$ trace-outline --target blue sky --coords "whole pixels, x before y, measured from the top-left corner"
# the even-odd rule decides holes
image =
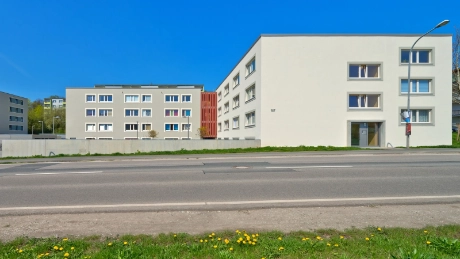
[[[454,26],[460,27],[458,0],[434,1],[423,0],[351,1],[267,0],[197,1],[99,0],[37,0],[33,1],[17,0],[0,0],[0,90],[34,100],[52,95],[65,96],[65,87],[92,87],[96,84],[204,84],[206,90],[211,91],[215,89],[260,34],[323,33],[424,33],[444,19],[452,20],[450,24],[437,30],[436,33],[454,33]]]

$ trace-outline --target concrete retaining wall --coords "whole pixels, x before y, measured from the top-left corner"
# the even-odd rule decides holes
[[[72,154],[95,154],[129,153],[159,151],[175,151],[183,149],[190,150],[215,149],[247,148],[252,147],[260,147],[260,140],[61,140],[47,139],[45,140],[2,140],[2,144],[3,148],[2,157],[28,157],[37,155],[50,156],[61,154],[71,155]]]

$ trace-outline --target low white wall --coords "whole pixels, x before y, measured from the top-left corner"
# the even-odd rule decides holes
[[[43,140],[2,140],[2,144],[3,148],[2,157],[27,157],[39,155],[46,156],[51,156],[61,154],[71,155],[72,154],[95,154],[129,153],[159,151],[175,151],[183,149],[190,150],[215,149],[247,148],[252,147],[260,147],[260,140],[66,140],[47,139]]]

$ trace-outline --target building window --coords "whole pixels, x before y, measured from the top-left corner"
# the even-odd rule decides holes
[[[125,103],[139,102],[139,95],[125,95]]]
[[[414,79],[416,80],[411,80],[411,93],[430,93],[431,91],[431,80],[427,79]],[[406,79],[402,79],[401,82],[401,87],[400,89],[401,93],[407,93],[408,91],[408,80]]]
[[[99,124],[99,130],[100,132],[107,131],[113,131],[113,124]]]
[[[22,105],[23,105],[23,100],[18,99],[10,97],[9,99],[11,103]]]
[[[140,111],[137,109],[125,109],[125,117],[137,117],[139,116],[138,112]]]
[[[218,116],[221,116],[222,114],[222,110],[220,106],[218,109]]]
[[[152,124],[144,124],[143,122],[142,127],[142,131],[148,131],[152,130]]]
[[[137,131],[138,129],[138,124],[136,123],[137,124],[131,123],[127,123],[129,124],[125,124],[125,131]]]
[[[417,110],[411,110],[410,118],[410,122],[413,123],[431,123],[431,111],[433,110],[425,109],[419,109]],[[401,110],[401,114],[406,111],[408,110]],[[401,122],[405,122],[403,118],[401,117]]]
[[[431,50],[413,50],[412,53],[412,59],[411,63],[414,64],[428,64],[432,63],[431,60]],[[406,64],[409,62],[410,50],[408,49],[405,49],[401,50],[401,62],[402,64]]]
[[[233,79],[233,88],[234,88],[240,84],[240,77],[239,72]]]
[[[191,131],[192,126],[191,122],[190,124],[184,123],[180,126],[182,126],[182,131]]]
[[[96,109],[86,109],[86,117],[95,117],[96,115]]]
[[[254,126],[255,124],[255,111],[251,112],[250,112],[246,114],[246,117],[245,126]]]
[[[179,110],[177,109],[166,109],[165,112],[165,117],[176,117],[180,116],[178,114]]]
[[[381,77],[380,74],[380,65],[378,64],[350,64],[349,67],[349,78],[354,79],[378,79]]]
[[[112,102],[112,95],[99,95],[99,102]]]
[[[23,113],[23,109],[22,108],[10,107],[10,112],[21,113]]]
[[[99,116],[102,117],[112,116],[112,109],[99,109]]]
[[[349,100],[348,107],[351,108],[379,108],[380,106],[380,95],[376,94],[350,94],[349,96]]]
[[[233,119],[233,123],[232,128],[234,129],[238,129],[239,127],[239,117],[234,117]]]
[[[191,117],[191,109],[182,109],[182,117]]]
[[[248,76],[252,74],[255,70],[255,64],[256,66],[255,58],[253,58],[246,66],[246,76]]]
[[[225,120],[227,121],[224,121],[224,131],[228,131],[229,129],[229,120]]]
[[[228,93],[229,95],[229,85],[227,84],[224,88],[224,95],[225,97]]]
[[[23,126],[15,125],[9,125],[9,130],[23,131]]]
[[[151,109],[142,109],[142,117],[149,117],[153,116],[151,114]]]
[[[165,102],[170,103],[180,102],[179,101],[179,96],[177,95],[165,95]]]
[[[191,100],[192,96],[190,95],[182,95],[182,103],[189,103],[193,100]]]
[[[86,95],[86,102],[96,102],[96,96],[94,95]]]
[[[114,138],[110,137],[99,137],[98,140],[111,140]]]
[[[88,132],[95,132],[96,130],[96,124],[87,124],[85,125],[86,129],[85,131]]]
[[[220,90],[218,93],[218,100],[219,102],[222,98],[222,93]]]
[[[255,98],[255,85],[253,85],[249,87],[246,90],[246,95],[245,100],[246,102],[251,100]]]
[[[221,132],[221,123],[218,123],[217,128],[218,132]]]
[[[234,97],[233,100],[232,104],[232,108],[235,109],[239,107],[239,95],[238,95]]]
[[[177,137],[166,137],[163,139],[168,140],[179,140],[179,138]]]
[[[165,124],[165,131],[178,131],[178,124]]]
[[[9,116],[9,121],[14,121],[23,122],[23,117],[11,116]]]
[[[224,114],[229,112],[229,102],[226,102],[224,105]]]
[[[152,96],[150,95],[142,95],[142,102],[148,102],[148,103],[152,102]]]

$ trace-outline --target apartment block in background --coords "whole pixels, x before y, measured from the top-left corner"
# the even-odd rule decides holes
[[[64,98],[44,98],[44,110],[47,110],[61,108],[66,108],[66,99]]]
[[[93,88],[66,88],[66,115],[67,119],[66,128],[66,139],[150,139],[149,131],[154,130],[158,132],[157,139],[197,139],[201,137],[197,133],[201,123],[200,112],[201,108],[200,102],[203,85],[97,85]]]
[[[411,90],[412,129],[411,146],[440,145],[451,145],[451,99],[452,73],[451,63],[452,35],[429,34],[418,42],[411,56],[408,51],[420,35],[261,35],[224,79],[217,89],[217,139],[261,139],[261,146],[329,146],[389,147],[406,146],[405,125],[400,114],[406,110],[409,86]],[[411,58],[411,82],[408,83],[408,62]]]
[[[3,92],[0,92],[0,134],[28,134],[28,98],[21,97]]]

